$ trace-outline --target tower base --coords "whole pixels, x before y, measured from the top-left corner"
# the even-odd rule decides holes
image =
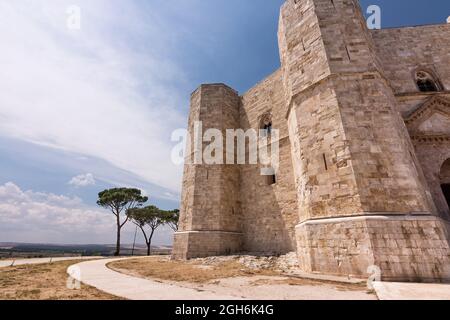
[[[240,252],[242,247],[242,233],[218,231],[189,231],[185,232],[177,232],[175,235],[172,256],[173,259],[181,260],[214,256],[228,255]]]
[[[364,216],[305,221],[296,227],[296,232],[300,267],[306,272],[359,277],[380,276],[379,280],[388,281],[423,282],[445,282],[450,281],[450,238],[444,221],[437,217],[429,215],[394,216],[380,215]]]

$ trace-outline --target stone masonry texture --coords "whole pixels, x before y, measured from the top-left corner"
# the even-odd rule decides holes
[[[306,272],[348,276],[368,277],[377,268],[382,279],[398,281],[427,281],[436,282],[450,280],[450,210],[444,187],[450,183],[450,24],[376,30],[368,30],[357,0],[287,0],[281,8],[278,34],[281,68],[242,95],[222,83],[202,85],[192,94],[189,127],[191,138],[213,127],[224,134],[227,129],[260,129],[263,118],[270,117],[273,128],[279,130],[279,166],[274,184],[268,183],[267,176],[261,175],[262,164],[212,164],[187,162],[184,171],[180,226],[175,236],[173,258],[183,259],[248,252],[273,255],[296,251],[301,269]],[[438,92],[421,92],[416,77],[418,71],[425,72],[435,80]],[[195,148],[191,140],[191,151],[187,156],[195,158]],[[200,133],[194,128],[197,121],[203,122]],[[204,149],[211,142],[203,141]]]

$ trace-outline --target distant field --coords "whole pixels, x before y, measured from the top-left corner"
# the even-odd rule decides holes
[[[43,244],[2,243],[0,244],[0,259],[23,258],[59,257],[68,256],[113,256],[115,249],[114,245],[65,245]],[[171,247],[154,247],[152,253],[156,255],[166,255],[171,253]],[[133,252],[131,245],[124,245],[121,250],[121,255],[127,256],[131,256]],[[146,255],[146,249],[142,246],[137,246],[134,251],[134,255],[140,256],[142,255]]]

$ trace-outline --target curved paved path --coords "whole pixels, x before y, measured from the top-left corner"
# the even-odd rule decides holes
[[[73,278],[85,284],[96,288],[104,292],[123,298],[131,300],[232,300],[243,299],[239,297],[226,295],[219,295],[211,292],[201,291],[197,290],[151,280],[134,277],[117,272],[110,269],[106,266],[108,263],[131,258],[117,258],[113,259],[107,259],[97,260],[79,263],[71,266],[67,269],[68,274]]]
[[[205,291],[194,288],[184,287],[171,283],[134,277],[111,270],[106,265],[111,262],[127,259],[136,259],[137,257],[123,258],[105,259],[83,262],[70,266],[67,270],[68,274],[77,280],[110,294],[120,297],[132,300],[243,300],[243,296],[232,295],[225,293],[216,292],[209,288],[205,287]],[[438,299],[450,300],[450,284],[428,284],[375,282],[374,286],[379,299],[384,300],[421,299]],[[329,291],[322,292],[324,298],[333,293]],[[318,290],[320,291],[318,287],[310,288],[306,286],[308,290]],[[338,300],[345,296],[337,296]],[[359,295],[358,298],[363,298],[363,295]]]

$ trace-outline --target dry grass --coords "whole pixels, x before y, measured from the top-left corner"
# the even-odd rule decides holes
[[[247,268],[236,260],[232,260],[219,263],[215,265],[202,265],[194,261],[187,262],[179,261],[174,261],[167,257],[151,257],[142,259],[126,260],[109,263],[108,267],[116,271],[126,274],[139,277],[155,279],[166,280],[181,282],[204,283],[225,278],[243,276],[266,275],[278,275],[280,274],[270,270],[263,270],[257,271]]]
[[[82,284],[80,290],[71,290],[66,287],[68,276],[66,272],[68,267],[82,261],[65,261],[63,262],[57,262],[49,264],[29,265],[18,266],[14,267],[0,268],[0,300],[106,300],[119,299],[116,297],[102,292],[94,288]]]

